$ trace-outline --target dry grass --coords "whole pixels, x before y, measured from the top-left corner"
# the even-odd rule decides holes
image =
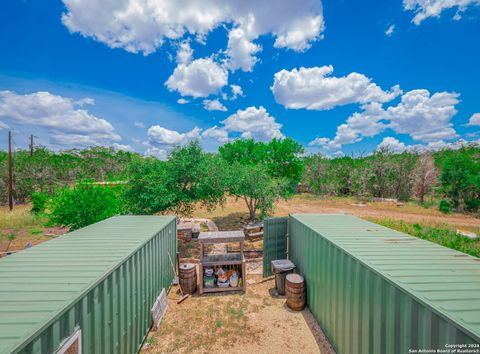
[[[16,205],[11,213],[7,207],[0,207],[0,252],[6,251],[8,246],[9,251],[20,250],[24,248],[29,242],[33,245],[49,240],[58,235],[64,234],[67,230],[57,227],[49,227],[45,226],[45,218],[33,215],[30,211],[31,205]],[[8,241],[13,237],[13,242]]]
[[[9,208],[4,206],[0,207],[0,229],[8,229],[17,230],[25,228],[37,226],[39,221],[30,211],[30,205],[20,205],[15,207],[10,213]]]
[[[246,294],[232,294],[201,296],[194,296],[180,304],[176,304],[177,295],[175,290],[170,291],[169,298],[169,309],[158,331],[150,333],[147,347],[142,350],[143,353],[247,353],[255,352],[282,353],[287,352],[318,353],[319,351],[313,335],[306,323],[301,312],[293,312],[284,307],[285,299],[270,296],[270,289],[274,287],[274,282],[270,280],[249,286]]]
[[[415,203],[406,203],[400,206],[395,203],[387,202],[377,202],[367,203],[363,206],[359,206],[360,202],[353,198],[323,198],[308,194],[299,194],[288,200],[279,202],[275,211],[275,216],[284,216],[290,213],[348,213],[365,219],[404,221],[437,228],[468,231],[479,234],[480,228],[480,219],[470,215],[454,213],[446,215],[434,208],[425,208]],[[8,235],[15,234],[16,238],[12,245],[12,249],[22,249],[26,243],[31,242],[35,244],[51,239],[45,234],[63,234],[67,230],[56,228],[45,228],[43,219],[34,216],[28,211],[32,208],[28,205],[16,206],[13,213],[9,213],[8,208],[0,206],[0,251],[3,251],[6,246]],[[229,198],[225,206],[210,212],[200,207],[196,209],[193,216],[199,218],[208,218],[213,220],[220,230],[237,230],[241,228],[248,216],[247,210],[243,201]],[[187,244],[179,243],[179,251],[187,258],[199,258],[199,248],[195,241]],[[257,242],[246,242],[246,249],[261,249],[262,245],[261,240]],[[203,226],[202,231],[206,228]]]
[[[435,208],[425,208],[413,202],[398,205],[392,202],[371,202],[363,204],[354,198],[324,198],[309,194],[299,194],[286,201],[280,201],[275,210],[274,216],[285,216],[291,213],[348,213],[363,218],[387,219],[402,220],[432,227],[458,229],[475,232],[480,228],[480,219],[472,215],[454,213],[445,215]],[[244,202],[229,198],[225,206],[210,212],[202,208],[197,208],[194,214],[195,217],[211,218],[216,223],[220,230],[232,230],[239,229],[248,216]]]

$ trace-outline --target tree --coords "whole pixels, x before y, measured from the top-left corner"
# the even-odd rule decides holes
[[[460,149],[457,154],[452,154],[444,159],[440,178],[441,190],[446,198],[450,200],[454,208],[461,210],[476,211],[480,208],[480,160],[478,156],[472,155],[465,150]]]
[[[14,196],[15,200],[20,203],[30,202],[30,196],[35,192],[45,192],[51,195],[57,187],[70,185],[79,180],[90,179],[98,181],[118,179],[124,179],[127,167],[132,161],[143,158],[140,154],[115,150],[111,148],[99,147],[93,147],[81,150],[75,149],[58,152],[54,152],[42,147],[36,147],[32,157],[27,149],[13,152],[13,162]],[[7,188],[1,188],[8,182],[6,153],[0,151],[0,204],[7,202]]]
[[[295,186],[301,181],[304,165],[303,160],[299,157],[303,152],[303,146],[291,139],[274,139],[267,143],[255,141],[251,139],[243,140],[239,139],[219,147],[219,155],[228,164],[230,173],[229,184],[229,193],[244,200],[249,211],[250,221],[255,219],[257,210],[261,210],[262,217],[272,211],[274,203],[281,197],[287,198],[293,193]]]
[[[260,165],[243,165],[238,163],[231,166],[229,180],[229,193],[244,200],[249,211],[249,220],[256,220],[256,212],[260,209],[262,218],[273,211],[274,205],[282,197],[286,198],[289,195],[288,180],[284,178],[272,178]]]
[[[175,192],[170,189],[167,182],[169,178],[165,162],[151,157],[145,159],[136,161],[129,166],[129,180],[128,185],[124,192],[127,208],[132,214],[152,214],[166,211],[173,208],[175,204]]]
[[[394,194],[393,182],[394,178],[394,166],[391,157],[393,153],[387,148],[381,148],[373,153],[366,161],[369,171],[371,174],[368,184],[371,195],[375,197],[382,198],[392,197]]]
[[[438,172],[435,166],[433,158],[429,151],[427,151],[420,155],[416,163],[414,171],[414,191],[415,195],[419,198],[420,203],[424,204],[425,196],[427,195],[432,191],[433,187],[437,182]]]
[[[304,171],[302,181],[302,188],[307,191],[320,195],[336,195],[335,187],[332,181],[330,168],[331,164],[328,159],[319,154],[308,156],[304,158]]]
[[[272,177],[277,178],[283,178],[287,179],[292,189],[297,184],[300,182],[302,175],[304,166],[303,161],[300,156],[304,151],[302,145],[290,138],[284,139],[273,139],[267,143],[256,141],[252,139],[239,139],[224,145],[219,148],[219,154],[227,163],[231,164],[238,163],[245,166],[262,166],[267,173]]]
[[[408,201],[411,197],[413,188],[414,180],[412,177],[415,167],[417,159],[417,155],[406,152],[399,154],[394,154],[391,156],[392,160],[393,174],[393,184],[396,198],[401,201]]]
[[[161,161],[151,158],[139,161],[131,165],[129,172],[129,186],[125,193],[129,210],[134,213],[149,214],[171,211],[183,215],[191,214],[196,203],[200,203],[210,209],[225,202],[226,182],[225,178],[226,168],[224,161],[217,156],[203,152],[198,142],[193,142],[183,147],[177,147],[170,153],[167,161]]]

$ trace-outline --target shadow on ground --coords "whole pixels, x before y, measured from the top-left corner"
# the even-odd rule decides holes
[[[235,212],[227,215],[212,217],[212,220],[217,226],[220,231],[236,230],[240,230],[248,217],[248,213],[242,212]]]

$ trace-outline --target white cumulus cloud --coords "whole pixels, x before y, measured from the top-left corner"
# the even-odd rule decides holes
[[[471,116],[467,125],[470,126],[480,126],[480,113],[476,113]]]
[[[431,96],[429,91],[424,89],[419,89],[407,92],[403,95],[399,104],[395,106],[388,107],[386,112],[390,123],[389,127],[399,134],[409,134],[414,140],[428,142],[444,139],[454,139],[457,135],[451,122],[452,117],[457,113],[455,106],[460,102],[458,98],[459,94],[455,93],[443,92],[435,93]]]
[[[402,152],[406,150],[406,146],[402,141],[401,143],[398,139],[391,137],[385,137],[382,141],[377,147],[377,149],[387,148],[391,151],[397,153],[398,153]]]
[[[200,97],[207,97],[213,94],[217,94],[221,88],[228,84],[228,73],[225,69],[210,58],[203,58],[192,61],[190,64],[178,64],[173,73],[166,82],[165,84],[170,91],[177,91],[183,96],[190,96],[195,98]]]
[[[180,133],[176,131],[167,129],[158,125],[154,125],[148,129],[147,134],[149,143],[154,146],[173,146],[182,145],[187,143],[200,137],[201,129],[197,127],[193,128],[192,130],[185,133]]]
[[[183,98],[179,98],[177,101],[178,104],[186,104],[190,102],[189,100]]]
[[[382,121],[385,117],[384,111],[380,103],[375,102],[363,106],[364,110],[361,112],[357,112],[348,118],[346,122],[338,126],[335,137],[332,139],[323,137],[315,139],[309,143],[309,146],[317,146],[330,153],[341,149],[343,145],[352,144],[360,141],[365,137],[373,137],[386,129],[386,124]]]
[[[214,126],[202,131],[202,128],[195,127],[191,130],[183,133],[165,128],[158,125],[154,125],[149,128],[147,133],[148,139],[143,144],[146,146],[145,155],[149,156],[153,156],[163,160],[167,158],[169,153],[174,147],[185,145],[194,140],[198,140],[207,151],[215,151],[219,145],[228,142],[228,133],[225,127]]]
[[[228,68],[232,71],[240,69],[246,72],[252,71],[253,67],[258,60],[258,58],[254,55],[261,50],[260,46],[254,43],[250,39],[242,28],[233,28],[229,33],[228,47],[226,53],[229,58],[226,62]]]
[[[0,117],[22,124],[31,125],[44,128],[49,132],[51,142],[56,145],[71,146],[103,145],[113,141],[119,141],[121,138],[115,131],[111,123],[104,119],[95,116],[81,107],[86,104],[93,104],[93,100],[88,98],[78,101],[65,97],[42,91],[28,94],[18,94],[12,91],[0,91]]]
[[[253,107],[249,107],[244,110],[239,110],[223,121],[224,128],[228,131],[241,133],[241,138],[251,138],[262,141],[268,141],[274,138],[283,138],[284,136],[280,131],[282,124],[276,122],[274,117],[270,116],[264,107],[260,106],[259,108]]]
[[[412,21],[417,25],[418,25],[426,19],[430,17],[439,17],[443,11],[448,9],[455,8],[457,9],[457,12],[453,19],[460,19],[461,17],[460,13],[466,10],[468,6],[480,4],[480,0],[404,0],[403,5],[404,9],[410,11],[414,11],[415,15]]]
[[[214,126],[210,128],[205,130],[202,134],[202,138],[205,139],[212,139],[222,143],[224,143],[228,142],[228,132],[224,128],[216,127],[218,126]]]
[[[232,97],[229,99],[233,100],[237,99],[240,96],[244,96],[243,90],[241,86],[235,84],[231,84],[230,86],[232,93]]]
[[[188,64],[192,61],[193,55],[193,50],[190,46],[190,42],[188,41],[184,41],[179,44],[179,46],[176,57],[176,62],[180,64]]]
[[[206,110],[211,111],[227,111],[227,108],[217,99],[211,100],[207,99],[203,101],[203,105]]]
[[[455,107],[459,102],[457,93],[441,92],[431,95],[429,90],[411,90],[403,95],[400,102],[385,109],[381,103],[374,102],[362,105],[363,111],[354,113],[345,123],[338,126],[335,137],[331,139],[325,137],[315,138],[308,146],[317,146],[328,152],[340,150],[343,145],[356,143],[367,137],[372,137],[384,131],[388,128],[399,134],[407,134],[416,141],[427,143],[432,143],[456,138],[457,134],[450,121],[457,112]]]
[[[327,110],[338,106],[355,103],[382,102],[387,102],[392,100],[401,93],[399,85],[392,87],[391,91],[384,91],[367,77],[365,75],[353,72],[346,76],[340,77],[330,76],[333,72],[333,66],[329,66],[294,69],[290,71],[282,70],[274,75],[274,82],[271,88],[277,102],[291,109]]]
[[[178,40],[189,34],[199,39],[204,39],[208,33],[220,25],[225,24],[242,29],[252,39],[265,34],[272,34],[275,39],[274,46],[287,48],[299,51],[309,48],[312,43],[320,38],[324,28],[322,4],[320,0],[308,0],[297,2],[286,0],[264,1],[248,0],[244,1],[230,0],[221,1],[215,0],[193,0],[189,1],[163,0],[154,1],[144,0],[100,1],[96,0],[63,0],[67,11],[62,16],[62,22],[71,32],[78,33],[86,37],[90,37],[113,48],[122,48],[130,52],[152,53],[163,44],[165,40]]]
[[[150,146],[145,150],[144,155],[146,156],[150,156],[155,157],[161,160],[166,160],[168,157],[168,152],[170,152],[166,149]]]
[[[125,144],[113,143],[112,146],[115,150],[129,152],[133,152],[134,150],[132,146]]]

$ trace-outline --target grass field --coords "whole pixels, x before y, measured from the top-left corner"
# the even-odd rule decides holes
[[[299,194],[288,200],[279,202],[274,212],[274,216],[285,216],[292,213],[345,213],[368,219],[385,220],[383,219],[401,220],[420,223],[421,225],[442,228],[459,229],[480,234],[480,218],[471,215],[456,213],[444,214],[435,208],[425,208],[413,202],[398,205],[392,202],[372,202],[363,204],[352,198],[323,198],[308,194]],[[212,212],[199,208],[193,213],[195,217],[211,218],[221,230],[238,229],[248,216],[247,210],[243,201],[230,198],[223,208],[218,208]]]
[[[65,233],[68,230],[57,227],[50,227],[46,225],[47,220],[45,218],[36,216],[30,212],[31,205],[17,205],[11,213],[7,207],[0,207],[0,252],[4,252],[8,249],[9,251],[22,250],[29,242],[33,245],[46,241]]]
[[[480,219],[472,215],[454,213],[446,215],[434,208],[425,208],[415,203],[398,204],[393,202],[373,202],[363,204],[352,198],[320,198],[310,194],[299,194],[288,200],[279,202],[275,211],[275,216],[283,216],[293,213],[348,213],[418,237],[424,238],[478,257],[480,253],[480,241],[467,239],[457,235],[456,231],[460,230],[480,234]],[[46,227],[46,219],[30,214],[30,205],[21,205],[15,207],[11,214],[6,207],[0,207],[0,252],[4,251],[9,243],[9,237],[16,236],[10,246],[11,250],[23,249],[28,242],[35,244],[43,242],[66,232],[66,229],[55,227]],[[196,209],[193,216],[212,219],[217,225],[220,230],[231,230],[240,229],[248,216],[246,207],[242,201],[229,198],[224,206],[210,212],[200,207]],[[194,257],[197,249],[185,250]],[[255,248],[262,247],[260,243],[255,245]]]

